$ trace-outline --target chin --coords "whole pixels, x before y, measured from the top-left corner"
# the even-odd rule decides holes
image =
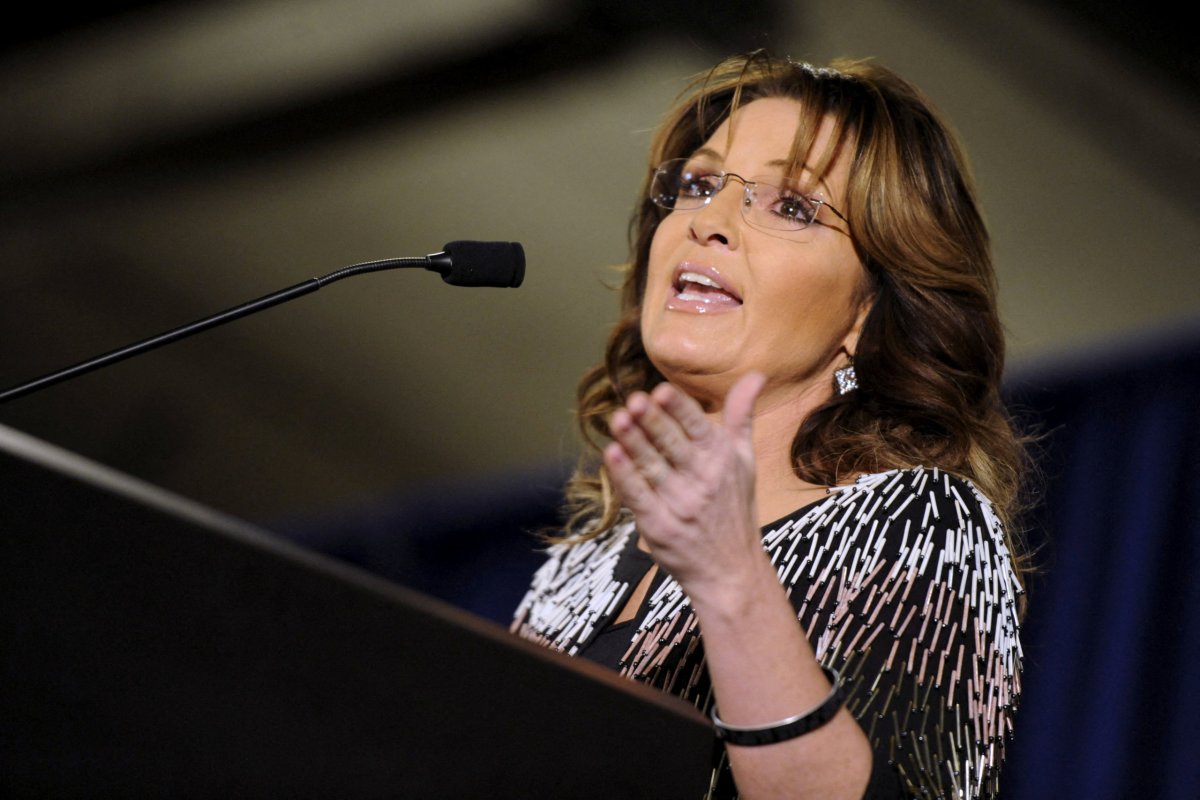
[[[660,374],[668,381],[702,402],[707,398],[721,399],[737,374],[734,365],[711,358],[700,358],[695,354],[689,354],[654,352],[647,349],[650,360]]]

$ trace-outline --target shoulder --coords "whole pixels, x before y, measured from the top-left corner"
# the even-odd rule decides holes
[[[991,561],[1010,562],[1003,523],[990,500],[969,480],[937,468],[917,467],[861,475],[852,483],[831,489],[828,498],[804,508],[764,530],[764,539],[768,546],[797,538],[814,540],[821,546],[852,551],[857,546],[886,557],[903,561],[909,568],[929,566],[925,559],[938,548],[946,549],[957,558],[981,547]]]
[[[623,589],[615,574],[617,563],[634,530],[632,521],[624,521],[596,537],[561,541],[546,548],[546,560],[534,574],[528,589],[515,610],[512,629],[527,637],[564,649],[586,634],[587,623],[600,619],[608,611],[608,605]]]
[[[914,556],[942,547],[958,555],[967,555],[947,534],[972,541],[972,547],[982,547],[989,557],[1006,562],[1011,560],[1002,521],[993,504],[972,481],[937,468],[915,467],[861,475],[851,484],[833,488],[826,500],[799,512],[768,535],[806,530],[831,537],[836,540],[884,538],[896,548],[892,555],[902,558],[913,567]]]
[[[623,521],[596,536],[565,539],[550,545],[544,549],[546,560],[535,573],[532,583],[534,589],[556,581],[564,575],[592,571],[605,566],[612,565],[634,531],[633,521]]]
[[[999,528],[999,519],[992,504],[970,480],[935,467],[915,467],[862,475],[849,485],[832,489],[834,495],[845,497],[847,501],[869,498],[879,501],[879,506],[871,511],[885,513],[888,518],[894,519],[902,516],[907,519],[919,518],[920,524],[965,524],[969,519],[991,528]]]
[[[949,631],[968,639],[963,653],[993,657],[1009,677],[1020,671],[1018,600],[1022,590],[1007,547],[1003,526],[990,501],[971,481],[934,468],[920,467],[863,475],[853,483],[833,490],[830,497],[765,534],[764,539],[782,581],[793,593],[793,601],[818,649],[818,655],[841,654],[890,641],[885,653],[936,651],[941,658],[950,654]],[[955,662],[962,658],[954,648]]]
[[[969,594],[972,584],[989,583],[987,597],[1015,606],[1015,598],[1022,590],[1012,562],[1003,523],[991,501],[968,479],[937,468],[915,467],[860,476],[853,484],[834,490],[835,502],[854,522],[856,529],[875,531],[882,557],[891,561],[888,578],[948,583]]]
[[[1002,523],[991,502],[971,481],[938,469],[920,467],[861,476],[855,483],[833,490],[828,499],[805,513],[785,536],[798,537],[787,548],[812,557],[799,565],[811,582],[797,607],[820,659],[846,677],[848,707],[862,723],[878,754],[884,752],[913,791],[941,785],[974,786],[952,797],[991,796],[1020,690],[1021,650],[1015,601],[1020,589],[1005,542]]]

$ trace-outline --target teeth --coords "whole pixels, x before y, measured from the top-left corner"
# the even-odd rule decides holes
[[[709,277],[705,275],[689,271],[681,273],[680,278],[680,283],[695,283],[713,288],[720,289],[720,285]]]

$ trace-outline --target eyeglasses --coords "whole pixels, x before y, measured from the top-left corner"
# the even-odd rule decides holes
[[[829,203],[817,196],[802,193],[794,187],[782,187],[757,179],[747,179],[735,173],[728,173],[692,159],[673,159],[663,163],[655,171],[650,186],[650,198],[657,206],[674,211],[696,210],[709,204],[732,177],[744,185],[744,198],[740,205],[743,217],[750,226],[778,232],[799,232],[813,223],[822,206],[847,223],[846,217]]]

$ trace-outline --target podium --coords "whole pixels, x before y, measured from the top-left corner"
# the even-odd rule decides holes
[[[283,540],[260,529],[0,425],[0,794],[5,797],[344,798],[700,799],[707,789],[714,737],[704,716],[685,703],[593,665],[520,640],[494,623]]]

